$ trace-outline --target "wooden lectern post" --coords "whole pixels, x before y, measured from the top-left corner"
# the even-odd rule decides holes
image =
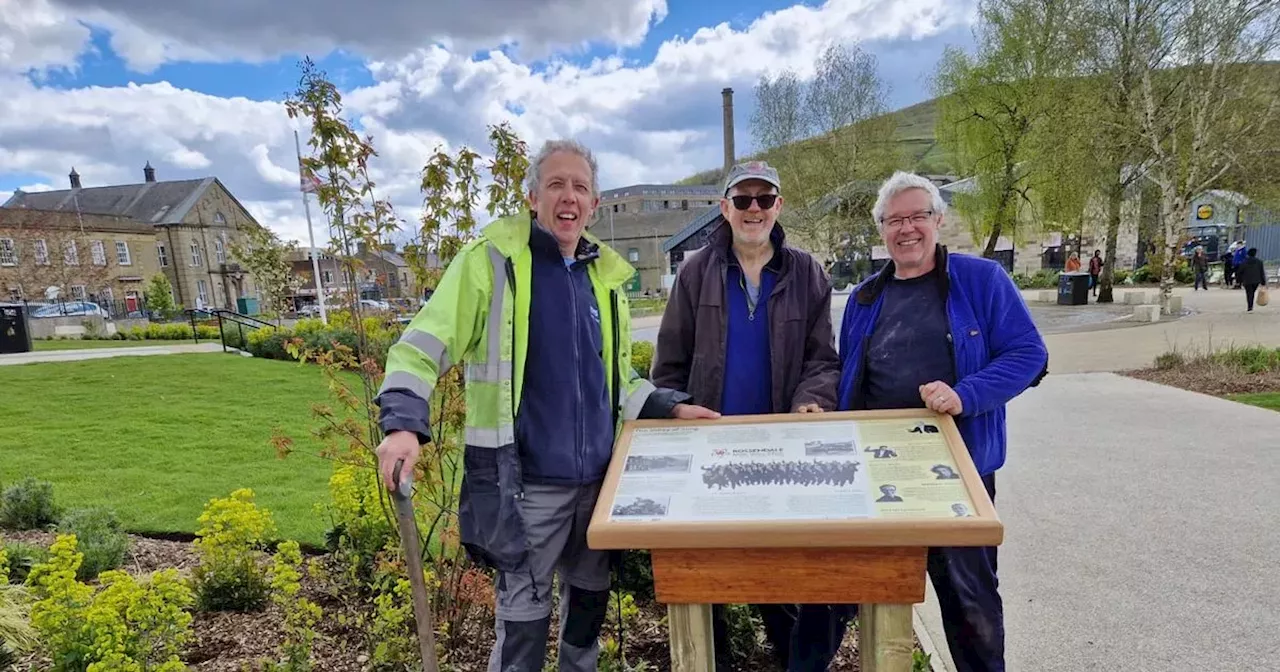
[[[657,601],[668,605],[672,672],[715,672],[711,604],[858,604],[859,657],[863,672],[911,672],[914,647],[912,606],[925,600],[927,549],[931,546],[987,546],[1002,542],[1003,528],[952,419],[925,411],[875,411],[779,416],[739,416],[710,421],[639,421],[626,423],[588,531],[589,544],[596,549],[650,549]]]

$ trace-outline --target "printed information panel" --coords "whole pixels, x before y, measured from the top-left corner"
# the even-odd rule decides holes
[[[627,455],[607,512],[610,522],[657,521],[676,523],[755,521],[806,521],[907,518],[971,518],[975,509],[941,428],[933,421],[919,417],[758,422],[742,424],[670,424],[632,428]]]

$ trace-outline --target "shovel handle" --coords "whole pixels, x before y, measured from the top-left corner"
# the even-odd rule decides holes
[[[412,469],[405,473],[402,481],[402,469],[404,465],[404,458],[397,460],[393,473],[393,484],[397,492],[401,497],[408,498],[412,496],[412,482],[413,476]]]

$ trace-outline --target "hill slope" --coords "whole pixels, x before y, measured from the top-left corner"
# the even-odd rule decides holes
[[[906,167],[921,173],[946,173],[949,169],[947,158],[943,153],[935,138],[938,109],[937,105],[938,99],[930,99],[888,114],[897,118],[896,140],[902,147],[908,163]],[[723,169],[717,168],[703,171],[679,181],[677,184],[695,185],[718,184],[723,178]],[[739,158],[743,160],[766,158],[758,154]]]

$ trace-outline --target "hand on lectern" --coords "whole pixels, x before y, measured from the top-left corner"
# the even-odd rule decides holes
[[[688,420],[693,419],[716,419],[720,417],[719,413],[702,406],[689,404],[680,403],[675,405],[672,411],[672,418]]]

